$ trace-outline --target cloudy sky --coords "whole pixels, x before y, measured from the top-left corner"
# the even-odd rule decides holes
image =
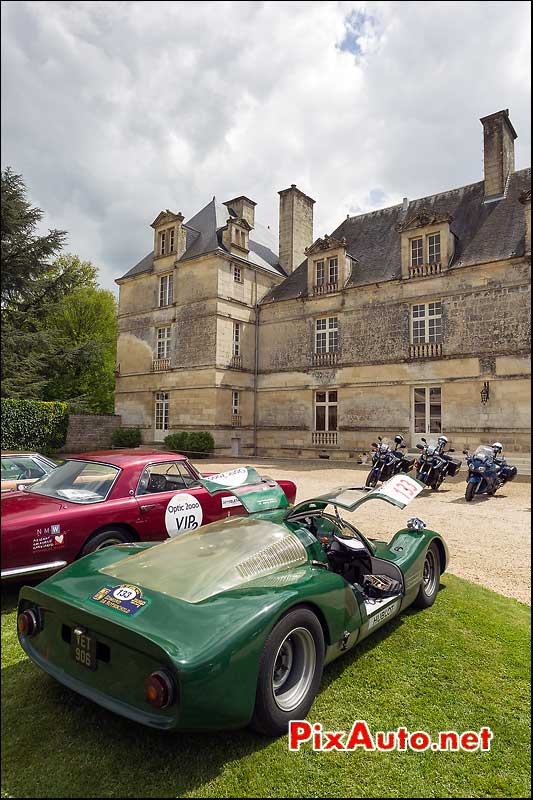
[[[517,132],[516,168],[530,165],[530,2],[45,2],[6,1],[2,3],[2,163],[24,176],[32,201],[46,212],[45,225],[69,231],[68,249],[100,266],[102,283],[107,287],[152,248],[151,222],[162,208],[183,212],[188,219],[215,195],[222,201],[244,193],[258,203],[258,219],[277,228],[278,190],[295,183],[315,199],[315,237],[331,231],[347,216],[482,179],[482,116],[507,107]]]

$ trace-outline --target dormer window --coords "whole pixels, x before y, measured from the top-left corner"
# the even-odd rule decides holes
[[[172,227],[169,231],[169,253],[173,253],[175,249],[175,231]]]
[[[159,235],[159,254],[161,255],[165,255],[166,251],[166,231],[162,231]]]
[[[427,236],[428,244],[428,263],[433,264],[440,263],[441,259],[441,247],[440,232],[432,234]]]
[[[423,255],[423,237],[418,237],[410,240],[410,263],[411,267],[415,267],[422,266],[424,262]]]
[[[325,260],[317,260],[316,263],[316,286],[322,286],[325,282]]]

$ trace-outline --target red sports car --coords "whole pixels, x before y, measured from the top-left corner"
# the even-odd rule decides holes
[[[23,491],[3,494],[1,501],[2,521],[1,541],[2,559],[1,578],[26,577],[54,571],[82,556],[107,546],[134,541],[156,541],[168,538],[230,515],[247,513],[236,497],[228,492],[211,495],[198,481],[204,476],[182,455],[158,451],[114,450],[80,455],[72,458]],[[209,478],[223,485],[234,486],[247,481],[252,469],[241,467]],[[290,504],[295,503],[296,485],[290,481],[278,481]]]

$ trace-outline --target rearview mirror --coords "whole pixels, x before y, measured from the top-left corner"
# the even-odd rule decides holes
[[[424,449],[424,445],[420,443],[418,443],[417,442],[416,447],[421,450]]]
[[[381,442],[382,441],[382,437],[380,436],[376,437],[379,439],[377,440]]]
[[[425,443],[427,443],[427,440],[423,437],[421,437],[421,441]]]
[[[467,449],[463,449],[463,454],[468,455],[468,451]]]
[[[372,447],[377,448],[378,446],[376,442],[372,442],[371,445]]]

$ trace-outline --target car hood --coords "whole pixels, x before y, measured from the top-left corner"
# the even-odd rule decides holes
[[[52,513],[69,507],[60,500],[43,495],[22,491],[17,491],[1,494],[1,504],[2,524],[13,523],[20,524],[27,520],[31,520],[43,516],[48,516]]]

